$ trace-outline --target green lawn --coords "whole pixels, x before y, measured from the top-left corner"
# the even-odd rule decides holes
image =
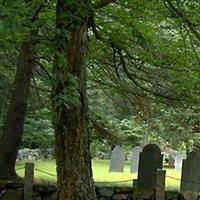
[[[137,178],[137,174],[130,173],[130,163],[126,162],[124,172],[122,173],[113,173],[115,172],[110,173],[109,170],[109,161],[101,160],[93,160],[92,165],[93,163],[93,173],[96,184],[101,185],[113,186],[115,185],[132,186],[132,181],[124,182],[119,182]],[[52,176],[56,174],[56,168],[55,161],[53,160],[51,161],[36,161],[35,164],[35,178],[36,182],[56,183],[56,176]],[[173,169],[166,169],[167,171],[167,176],[176,178],[174,179],[166,177],[166,190],[177,190],[179,189],[180,181],[179,181],[175,179],[180,179],[181,174],[180,172]],[[17,171],[19,175],[23,177],[24,175],[24,169],[19,169],[23,167],[24,167],[24,162],[18,162],[16,166]],[[37,170],[41,170],[46,172],[50,174],[46,174]]]

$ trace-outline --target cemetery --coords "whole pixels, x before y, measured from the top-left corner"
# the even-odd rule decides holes
[[[178,152],[174,156],[174,165],[172,169],[164,168],[165,162],[164,157],[158,145],[154,144],[148,144],[144,146],[134,146],[131,151],[130,160],[125,159],[125,150],[120,146],[115,147],[110,154],[110,160],[93,160],[93,170],[95,182],[95,188],[98,199],[103,200],[140,200],[145,199],[168,200],[176,200],[180,198],[187,200],[196,200],[199,198],[200,159],[200,154],[196,151],[190,152],[187,157],[185,155]],[[45,160],[37,161],[33,158],[32,162],[35,161],[35,164],[30,162],[30,158],[28,157],[22,161],[18,161],[17,170],[19,174],[25,178],[24,184],[20,184],[8,183],[3,189],[0,185],[1,193],[0,199],[7,200],[20,200],[24,199],[39,200],[47,199],[54,200],[58,200],[58,195],[55,183],[56,177],[55,165],[54,161],[46,158],[47,166],[43,168]],[[175,180],[177,184],[172,187],[167,186],[168,182],[172,181]],[[169,175],[168,174],[170,170],[176,172],[176,173]],[[119,177],[116,179],[117,174]],[[99,173],[100,170],[102,174]],[[128,174],[132,176],[127,176]],[[44,182],[49,182],[48,184]]]
[[[200,0],[0,0],[0,200],[200,200],[200,11]]]

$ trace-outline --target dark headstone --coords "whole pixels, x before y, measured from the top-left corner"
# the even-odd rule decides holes
[[[51,185],[37,184],[38,185],[34,185],[33,189],[36,191],[37,191],[41,193],[52,193],[56,192],[57,189],[55,185]]]
[[[190,152],[186,159],[183,160],[182,172],[181,183],[181,192],[192,191],[196,192],[200,192],[200,153],[196,151]]]
[[[22,200],[23,195],[23,191],[21,190],[16,190],[10,189],[12,190],[7,190],[7,191],[3,197],[2,196],[1,200]]]
[[[156,191],[155,189],[156,195],[156,200],[165,200],[165,181],[166,171],[164,170],[157,169],[156,180]]]
[[[34,176],[34,163],[26,163],[25,166],[25,172],[24,187],[24,196],[23,200],[32,200],[33,192]]]
[[[114,193],[114,188],[110,187],[111,188],[107,187],[100,187],[97,192],[97,196],[98,195],[105,197],[112,197]]]
[[[198,200],[198,192],[190,191],[184,191],[186,192],[182,192],[182,196],[183,195],[185,200]]]
[[[162,167],[163,155],[161,155],[161,151],[159,147],[157,145],[153,144],[149,144],[144,147],[142,152],[140,154],[139,164],[138,177],[138,188],[153,189],[157,188],[156,187],[156,177],[157,169],[162,169]]]

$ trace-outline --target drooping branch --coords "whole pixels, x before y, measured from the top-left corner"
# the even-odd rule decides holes
[[[52,81],[52,76],[48,71],[42,64],[42,63],[36,60],[34,61],[41,70],[41,71],[43,74],[44,75],[51,81]],[[35,70],[39,75],[40,73],[35,66]]]
[[[104,125],[93,118],[90,117],[89,119],[92,124],[92,126],[95,131],[96,135],[101,139],[105,139],[110,143],[114,145],[120,145],[122,142],[122,138],[120,138],[115,134],[106,128]]]
[[[118,1],[116,0],[99,0],[99,1],[95,3],[93,7],[95,8],[93,9],[97,9],[95,10],[100,9],[107,6],[112,3],[116,3]]]
[[[29,21],[33,22],[36,21],[40,13],[46,4],[47,2],[47,0],[46,0],[41,4],[40,4],[35,13],[32,17],[33,18]]]
[[[179,18],[183,20],[183,22],[187,25],[190,30],[196,37],[200,42],[200,34],[195,28],[195,27],[194,23],[190,21],[180,9],[176,8],[172,2],[170,1],[172,0],[164,0],[165,4],[166,2],[168,6],[167,6],[174,15]]]
[[[30,87],[34,89],[38,89],[36,90],[49,94],[51,93],[51,90],[49,89],[43,88],[38,86],[34,84],[34,86],[32,83]]]
[[[136,76],[137,75],[130,73],[132,72],[129,72],[126,66],[126,62],[124,56],[123,56],[121,48],[120,48],[116,46],[121,63],[122,67],[124,72],[127,76],[137,87],[146,92],[150,94],[152,94],[156,96],[171,100],[181,100],[179,99],[174,97],[170,97],[169,95],[162,94],[151,89],[146,88],[148,87],[142,86],[138,81],[137,83]]]
[[[120,78],[120,74],[119,73],[120,67],[125,74],[127,78],[133,82],[136,87],[142,91],[143,91],[143,95],[148,96],[154,96],[161,97],[166,99],[175,101],[178,100],[180,101],[180,99],[176,97],[173,97],[162,92],[154,90],[153,88],[149,88],[147,85],[151,84],[151,85],[155,84],[148,77],[148,79],[144,77],[138,75],[128,70],[126,62],[126,57],[128,56],[132,65],[134,65],[138,70],[138,64],[134,63],[133,60],[132,55],[131,57],[129,53],[127,56],[127,52],[124,48],[113,42],[108,39],[104,38],[99,31],[97,26],[95,22],[94,13],[93,13],[90,18],[90,26],[97,40],[101,41],[102,43],[106,44],[113,49],[113,63],[112,67],[114,68],[118,80]],[[160,83],[156,83],[157,86],[164,89],[168,89],[165,85]],[[149,76],[147,71],[145,71],[145,75]],[[123,55],[122,51],[125,52],[126,55]],[[140,72],[144,69],[139,68]],[[146,84],[141,84],[141,81]],[[116,62],[119,60],[119,63]],[[144,66],[144,63],[141,65]]]
[[[94,13],[93,12],[90,16],[89,21],[89,27],[91,27],[92,31],[93,32],[96,39],[102,41],[103,39],[102,35],[101,35],[97,29],[97,27],[95,21]]]
[[[32,81],[37,95],[39,100],[40,103],[41,101],[41,96],[37,86],[36,80],[34,76],[32,76]]]

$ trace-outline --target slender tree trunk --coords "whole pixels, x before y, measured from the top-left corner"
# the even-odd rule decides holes
[[[0,138],[2,133],[2,127],[3,129],[2,125],[3,127],[4,114],[5,114],[6,102],[5,104],[3,100],[1,106],[0,119]]]
[[[85,15],[80,10],[87,7],[85,1],[66,1],[58,0],[57,9],[57,26],[56,49],[55,60],[53,72],[54,76],[54,84],[52,94],[53,121],[54,125],[56,142],[56,154],[59,194],[60,200],[92,200],[96,199],[92,174],[90,153],[89,148],[89,137],[87,129],[87,122],[86,83],[86,58],[88,50],[87,25],[88,27],[87,21],[88,19],[86,10]],[[78,22],[74,19],[78,18]],[[72,14],[69,16],[66,14]]]
[[[18,178],[15,170],[15,165],[17,154],[21,141],[23,133],[24,124],[26,113],[27,105],[27,101],[30,85],[32,73],[32,69],[34,64],[32,46],[30,40],[22,44],[20,51],[17,65],[17,69],[14,83],[13,92],[10,102],[7,116],[2,135],[0,139],[0,179],[4,179],[8,180]]]

